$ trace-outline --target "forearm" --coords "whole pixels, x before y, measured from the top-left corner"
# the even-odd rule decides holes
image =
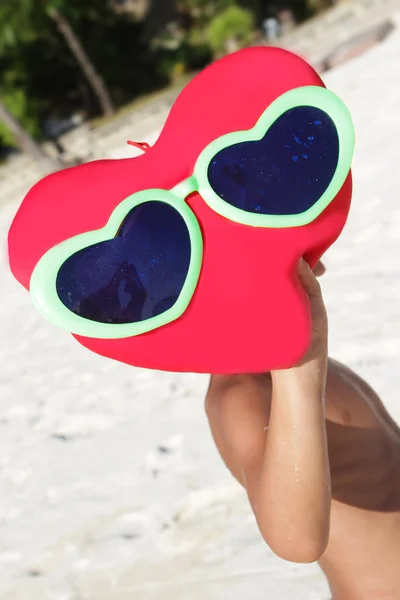
[[[289,371],[278,371],[272,374],[273,388],[271,413],[264,457],[257,485],[253,490],[251,499],[260,528],[267,542],[276,553],[291,561],[310,562],[317,559],[324,550],[328,542],[330,513],[330,476],[324,410],[325,365],[311,362]]]
[[[312,337],[309,350],[298,365],[289,370],[271,372],[271,377],[250,377],[253,385],[249,386],[249,376],[231,377],[231,385],[218,385],[219,377],[214,378],[208,395],[207,412],[217,445],[228,467],[237,479],[245,486],[262,535],[273,551],[286,560],[297,562],[313,562],[321,556],[327,546],[329,535],[331,493],[324,406],[324,399],[327,364],[328,322],[319,284],[305,261],[301,260],[298,266],[299,281],[308,297],[312,323]]]

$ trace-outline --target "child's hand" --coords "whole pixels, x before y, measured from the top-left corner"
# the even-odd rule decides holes
[[[307,363],[314,359],[321,358],[325,363],[327,359],[328,335],[328,324],[327,315],[321,292],[321,288],[317,278],[325,272],[325,268],[321,262],[319,262],[313,272],[306,262],[302,259],[299,264],[298,269],[298,275],[301,283],[308,297],[311,312],[312,326],[312,341],[308,353],[301,361],[299,366]]]
[[[328,354],[328,320],[320,285],[317,278],[325,272],[325,267],[319,262],[313,271],[303,258],[298,265],[298,276],[301,284],[308,298],[310,308],[312,324],[312,337],[309,349],[305,356],[293,368],[272,371],[271,376],[276,390],[281,390],[299,388],[307,395],[312,388],[314,394],[318,389],[318,396],[323,399],[325,390]]]

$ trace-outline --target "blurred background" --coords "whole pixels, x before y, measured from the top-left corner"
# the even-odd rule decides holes
[[[10,277],[5,250],[0,258],[0,600],[228,600],[329,600],[327,585],[315,566],[287,564],[274,556],[260,539],[245,496],[223,467],[214,448],[203,411],[207,377],[142,371],[93,355],[47,323],[33,310],[28,294]],[[331,321],[330,345],[335,357],[348,363],[376,387],[394,418],[400,421],[398,356],[400,349],[400,267],[397,259],[400,223],[398,155],[400,82],[400,0],[67,0],[0,0],[0,234],[4,241],[12,219],[27,190],[45,173],[93,159],[133,156],[139,151],[125,143],[129,139],[154,142],[178,93],[197,72],[218,57],[252,44],[279,45],[303,55],[322,75],[328,86],[347,102],[356,124],[357,144],[354,165],[354,202],[347,228],[328,254],[324,293]]]
[[[397,2],[392,0],[99,0],[0,0],[0,162],[0,195],[4,197],[21,185],[21,194],[37,177],[37,173],[96,158],[121,143],[121,137],[134,130],[134,123],[141,122],[143,134],[149,134],[147,122],[149,114],[163,119],[178,92],[196,72],[218,57],[250,44],[277,44],[290,48],[303,55],[322,72],[385,36],[390,26],[388,18]],[[20,160],[13,165],[13,175],[4,163],[17,156]],[[17,155],[25,153],[24,161]]]

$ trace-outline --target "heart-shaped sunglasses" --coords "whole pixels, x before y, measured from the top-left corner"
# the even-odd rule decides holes
[[[188,307],[198,283],[202,265],[203,239],[197,219],[184,199],[196,190],[211,208],[225,218],[247,226],[267,228],[283,228],[303,226],[315,220],[337,195],[349,174],[354,148],[354,129],[348,109],[336,95],[322,87],[307,86],[292,90],[284,94],[269,106],[252,129],[230,133],[215,140],[202,151],[196,162],[193,175],[170,190],[156,189],[143,190],[128,197],[117,206],[102,229],[83,233],[62,242],[49,250],[36,265],[30,281],[30,291],[34,304],[48,321],[74,334],[92,338],[115,339],[140,335],[165,325],[179,318]]]

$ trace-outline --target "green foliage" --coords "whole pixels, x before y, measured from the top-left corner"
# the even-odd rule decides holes
[[[0,55],[5,53],[8,48],[15,48],[30,44],[44,34],[46,18],[43,10],[43,6],[40,0],[19,0],[15,3],[8,0],[0,0]]]
[[[235,0],[178,0],[177,5],[179,10],[183,10],[188,12],[194,16],[205,16],[209,17],[214,15],[224,10],[235,3]]]
[[[193,44],[187,43],[182,43],[175,51],[167,51],[163,50],[158,53],[157,70],[160,76],[170,81],[184,72],[196,71],[201,69],[210,63],[213,57],[212,51],[209,45],[204,43]]]
[[[0,0],[0,97],[9,109],[36,139],[43,137],[40,126],[47,119],[63,119],[78,111],[88,118],[99,116],[99,105],[90,86],[51,16],[50,8],[55,7],[69,23],[111,93],[114,103],[118,106],[129,103],[136,97],[158,89],[183,71],[199,70],[217,56],[246,45],[251,41],[254,28],[259,27],[266,16],[276,15],[281,9],[292,9],[299,20],[328,4],[331,0],[149,0],[149,8],[143,21],[139,22],[135,16],[113,10],[113,0],[4,0]],[[13,143],[10,135],[0,123],[0,143]],[[153,44],[154,39],[161,40],[164,44]]]
[[[251,12],[238,6],[233,5],[223,11],[213,19],[208,28],[208,34],[210,45],[216,54],[220,54],[243,47],[249,44],[252,38],[252,33],[254,25],[254,17]]]
[[[316,12],[318,12],[326,9],[333,5],[331,0],[308,0],[307,4],[311,11]]]
[[[32,127],[32,119],[37,123],[42,123],[47,119],[63,119],[78,111],[88,117],[97,116],[99,111],[98,103],[85,77],[61,34],[48,14],[48,6],[56,6],[71,25],[110,90],[117,106],[129,102],[136,96],[158,88],[168,81],[159,73],[157,62],[158,57],[141,41],[143,25],[123,16],[116,14],[104,0],[67,0],[52,0],[51,4],[42,0],[19,0],[15,4],[7,0],[0,0],[0,85],[2,96],[12,94],[12,103],[16,104],[15,108],[8,103],[11,112],[30,128],[36,139],[41,137],[40,127]],[[6,137],[2,125],[0,143],[9,142],[10,136]],[[24,96],[33,100],[24,104],[21,97],[21,89]]]
[[[40,133],[40,124],[36,116],[37,112],[34,100],[29,100],[22,89],[13,89],[6,91],[1,88],[1,97],[3,102],[6,107],[12,114],[24,127],[32,136],[39,137]],[[0,120],[0,138],[5,146],[16,147],[15,141],[13,135]]]

